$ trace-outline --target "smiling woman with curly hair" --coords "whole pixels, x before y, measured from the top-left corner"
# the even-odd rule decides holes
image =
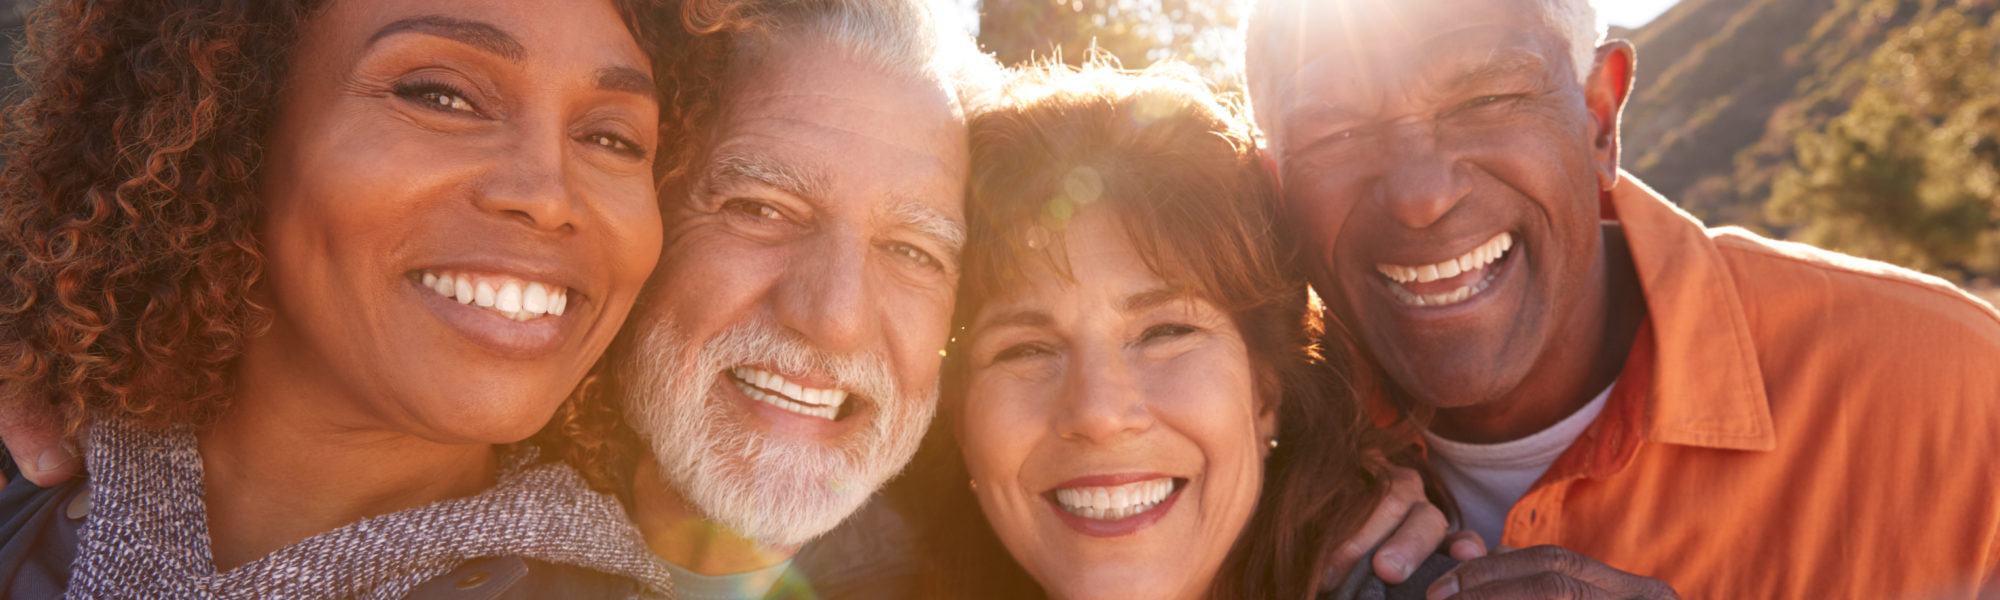
[[[669,0],[600,0],[553,11],[527,0],[51,0],[33,15],[23,62],[29,96],[8,113],[0,201],[0,373],[9,401],[48,399],[86,449],[89,480],[44,490],[17,479],[0,495],[2,596],[166,596],[405,597],[455,570],[527,568],[531,576],[511,585],[557,585],[562,595],[665,593],[665,577],[611,498],[589,492],[572,469],[516,444],[548,424],[618,330],[660,250],[657,178],[679,163],[680,92],[659,100],[692,53]]]

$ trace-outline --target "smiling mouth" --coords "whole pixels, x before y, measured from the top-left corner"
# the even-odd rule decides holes
[[[523,322],[564,315],[569,302],[569,289],[563,286],[511,276],[460,272],[423,270],[411,274],[422,285],[441,296],[468,306],[485,309],[504,318]]]
[[[1376,264],[1376,269],[1389,283],[1387,287],[1399,303],[1412,307],[1446,307],[1465,303],[1488,290],[1497,278],[1501,261],[1511,256],[1515,245],[1513,235],[1504,231],[1461,256],[1433,264],[1418,266]]]
[[[1178,478],[1162,477],[1114,486],[1057,488],[1046,494],[1060,510],[1081,518],[1100,521],[1118,521],[1146,513],[1158,507],[1169,499],[1183,487],[1187,480]]]
[[[780,374],[752,367],[736,367],[727,371],[731,381],[743,393],[751,399],[800,415],[837,422],[843,415],[842,411],[851,395],[845,390],[812,388],[792,382]]]

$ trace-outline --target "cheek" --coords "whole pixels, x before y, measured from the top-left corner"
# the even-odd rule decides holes
[[[974,375],[961,406],[961,417],[958,431],[963,456],[974,477],[998,485],[1010,485],[1016,480],[1037,439],[1049,426],[1044,404],[1037,399],[1047,397],[1041,386],[1005,375],[990,372]]]
[[[1309,245],[1322,251],[1330,249],[1335,238],[1334,234],[1343,228],[1354,205],[1361,196],[1359,170],[1364,165],[1354,164],[1335,166],[1310,161],[1303,163],[1300,174],[1288,181],[1284,208],[1287,216],[1303,226]]]
[[[1193,444],[1201,455],[1204,465],[1201,501],[1205,520],[1215,523],[1221,532],[1217,539],[1233,542],[1235,534],[1255,508],[1262,481],[1262,440],[1258,433],[1254,379],[1247,357],[1238,346],[1190,354],[1149,371],[1148,394],[1162,423]]]
[[[282,158],[267,165],[259,190],[264,214],[258,233],[268,259],[269,280],[281,306],[294,311],[317,305],[337,314],[373,305],[359,301],[386,293],[401,275],[388,267],[409,243],[422,237],[421,225],[440,221],[424,215],[440,210],[437,180],[450,177],[443,169],[415,171],[408,162],[385,161],[379,152],[351,152],[345,138],[336,134],[293,145],[281,138],[272,153]]]
[[[722,232],[710,223],[682,224],[667,232],[657,268],[647,283],[649,313],[646,317],[673,322],[682,333],[698,340],[708,339],[723,330],[747,320],[749,315],[759,310],[769,291],[784,273],[790,257],[786,247],[756,243]]]
[[[949,288],[926,290],[913,289],[906,284],[894,283],[877,288],[887,290],[878,306],[881,311],[879,321],[886,328],[899,382],[907,393],[932,390],[937,384],[944,358],[940,353],[946,348],[951,332],[951,317],[954,304],[953,294]]]
[[[597,204],[601,206],[599,230],[608,234],[601,236],[607,261],[616,267],[617,289],[630,291],[625,293],[636,294],[659,263],[664,244],[662,220],[648,177],[645,182],[627,182],[608,191]]]

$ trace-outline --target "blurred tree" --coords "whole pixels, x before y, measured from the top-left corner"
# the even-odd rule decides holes
[[[1170,57],[1193,65],[1212,78],[1233,81],[1240,66],[1242,46],[1239,25],[1243,11],[1238,0],[983,0],[980,7],[979,36],[982,47],[995,54],[1003,64],[1013,65],[1032,58],[1053,58],[1059,50],[1062,61],[1074,65],[1084,60],[1093,44],[1129,67],[1141,67]]]
[[[1794,239],[1864,256],[1889,261],[1963,281],[2000,277],[2000,93],[2000,20],[1983,25],[1955,10],[1945,10],[1898,33],[1869,58],[1867,80],[1846,111],[1834,118],[1823,131],[1806,131],[1795,139],[1796,159],[1779,171],[1766,211],[1775,222],[1792,226]]]

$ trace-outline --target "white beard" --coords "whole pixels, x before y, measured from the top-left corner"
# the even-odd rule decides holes
[[[902,397],[887,361],[877,356],[836,357],[827,355],[758,321],[727,329],[694,352],[670,322],[655,322],[617,367],[626,420],[650,446],[661,477],[708,519],[767,548],[793,548],[834,529],[912,459],[934,414],[938,398],[935,384],[922,395]],[[770,437],[744,421],[752,417],[720,395],[717,376],[738,365],[767,365],[779,371],[830,377],[851,394],[848,402],[870,402],[874,411],[846,416],[871,420],[831,446],[817,442]]]

